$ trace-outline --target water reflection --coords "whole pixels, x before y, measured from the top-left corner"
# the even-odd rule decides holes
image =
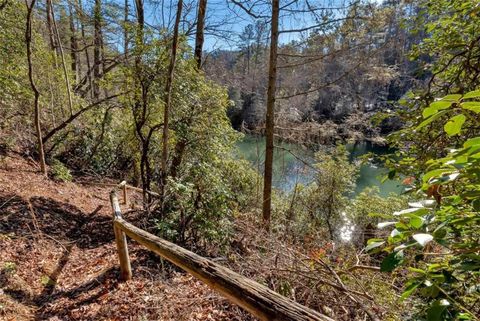
[[[276,143],[276,147],[274,153],[274,169],[273,186],[286,192],[292,191],[296,183],[307,184],[313,181],[315,173],[311,166],[314,162],[314,152],[298,144],[282,143]],[[391,193],[395,193],[399,194],[402,190],[401,182],[388,180],[383,183],[381,181],[382,177],[387,173],[387,169],[379,164],[368,163],[360,166],[359,175],[353,197],[367,187],[379,186],[380,195],[385,196]],[[239,156],[248,160],[262,173],[263,167],[265,147],[265,141],[263,137],[245,136],[244,140],[238,143]],[[367,143],[354,145],[347,145],[347,149],[350,153],[350,160],[353,162],[360,162],[359,157],[369,152],[377,154],[383,154],[389,151],[385,148],[373,146]]]
[[[341,212],[343,222],[342,226],[339,231],[339,235],[341,240],[347,242],[351,240],[355,227],[352,223],[348,218],[345,212]]]

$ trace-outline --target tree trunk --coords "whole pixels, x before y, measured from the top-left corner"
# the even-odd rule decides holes
[[[136,4],[137,24],[137,33],[136,37],[137,37],[136,43],[137,41],[137,46],[142,45],[143,45],[143,40],[144,34],[143,36],[144,30],[144,7],[143,0],[135,0]]]
[[[273,172],[273,162],[274,140],[274,113],[276,89],[277,67],[278,28],[279,22],[279,0],[272,0],[271,41],[269,63],[269,74],[267,96],[266,127],[266,143],[265,160],[264,181],[263,204],[263,210],[262,210],[264,225],[267,231],[270,229],[271,211],[272,180]]]
[[[68,5],[69,9],[69,15],[70,37],[70,43],[71,49],[70,47],[71,67],[72,71],[75,75],[75,82],[78,82],[79,78],[79,75],[77,63],[77,54],[78,46],[75,27],[74,20],[74,14],[73,12],[71,3],[69,1]]]
[[[28,0],[26,0],[27,13],[26,22],[26,26],[25,37],[27,53],[28,69],[28,74],[31,88],[34,93],[34,121],[37,138],[37,146],[39,157],[41,172],[45,175],[47,175],[47,171],[46,166],[44,149],[42,140],[42,136],[40,118],[40,113],[39,100],[40,94],[35,84],[33,76],[32,51],[31,45],[32,43],[32,15],[36,0],[32,0],[29,6]]]
[[[135,75],[134,79],[135,83],[133,114],[135,122],[135,129],[136,135],[140,143],[141,152],[140,165],[140,175],[142,183],[143,193],[143,205],[145,210],[148,210],[150,201],[147,191],[150,187],[150,178],[148,158],[148,154],[149,144],[143,133],[143,129],[146,122],[146,118],[148,106],[148,89],[145,82],[142,80],[143,76],[142,63],[142,54],[144,43],[144,5],[143,0],[135,0],[135,4],[137,20],[135,39],[135,62],[134,67]]]
[[[78,0],[78,9],[79,7],[81,13],[82,19],[80,19],[80,25],[82,40],[83,45],[85,48],[85,56],[87,68],[86,74],[86,78],[87,78],[90,90],[89,89],[90,95],[90,97],[93,98],[93,83],[90,70],[91,70],[90,55],[88,49],[86,40],[84,23],[83,19],[85,15],[83,10],[82,1],[83,0]]]
[[[56,22],[54,13],[53,8],[53,6],[51,6],[51,10],[53,26],[54,32],[56,36],[57,43],[61,58],[62,62],[63,71],[66,85],[67,93],[70,115],[73,115],[73,106],[71,90],[70,82],[66,64],[65,57],[61,40],[60,36]]]
[[[101,36],[101,63],[102,61],[101,68],[101,74],[100,78],[104,77],[104,76],[106,73],[106,67],[107,69],[106,60],[106,55],[105,44],[103,40],[103,36]],[[109,95],[108,88],[106,87],[104,87],[103,93],[104,91],[104,96],[107,97]]]
[[[128,64],[129,41],[128,36],[128,17],[129,11],[128,4],[128,0],[125,0],[124,7],[124,48],[125,64],[129,65]]]
[[[102,20],[101,13],[101,0],[95,0],[94,11],[94,54],[93,87],[93,95],[95,99],[98,99],[100,94],[99,87],[99,81],[101,72],[100,67],[101,69],[101,57],[102,37],[101,24]]]
[[[164,188],[166,183],[167,173],[168,147],[169,116],[169,112],[171,107],[171,101],[172,91],[174,76],[174,72],[176,61],[178,43],[179,33],[179,28],[183,5],[183,0],[178,0],[176,17],[172,42],[172,47],[170,60],[165,90],[166,97],[165,98],[164,118],[163,129],[163,134],[162,141],[163,139],[162,162],[162,195],[163,197]]]
[[[185,149],[187,145],[186,141],[182,139],[180,139],[177,143],[175,147],[175,155],[173,156],[170,171],[170,176],[175,179],[177,176],[180,165],[181,165]]]
[[[46,0],[46,11],[47,23],[47,27],[49,35],[49,38],[50,48],[53,52],[54,51],[56,50],[56,46],[54,36],[52,18],[52,1],[50,0]]]
[[[143,195],[144,209],[148,209],[151,201],[150,196],[147,192],[150,188],[151,182],[151,170],[148,155],[149,145],[149,141],[144,141],[142,145],[142,151],[140,167],[141,171],[141,175],[143,191]]]
[[[194,57],[197,63],[197,69],[200,70],[202,65],[202,57],[204,38],[205,19],[207,4],[207,0],[199,0],[197,19],[197,25],[195,42],[195,46]]]

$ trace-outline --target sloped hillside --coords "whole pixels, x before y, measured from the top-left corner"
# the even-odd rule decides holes
[[[134,243],[130,243],[130,250],[134,279],[126,283],[118,282],[118,267],[108,198],[109,188],[77,183],[57,183],[38,174],[36,164],[15,155],[8,155],[0,164],[0,320],[245,320],[249,318],[243,311],[233,306],[191,277],[180,272],[167,271],[160,259]],[[132,211],[126,218],[141,226],[143,221]]]

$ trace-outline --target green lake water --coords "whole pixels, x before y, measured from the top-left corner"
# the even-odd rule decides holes
[[[297,183],[307,184],[313,181],[314,177],[314,170],[306,164],[314,164],[314,152],[300,145],[285,143],[275,143],[280,148],[275,148],[274,155],[274,172],[273,183],[274,187],[287,192],[291,191]],[[381,164],[367,163],[360,165],[359,175],[354,193],[355,195],[359,193],[367,187],[378,186],[381,196],[386,196],[392,193],[399,194],[403,188],[398,181],[387,180],[383,184],[381,181],[383,176],[388,172]],[[254,167],[263,173],[263,167],[265,148],[265,141],[264,137],[245,136],[243,140],[238,143],[238,147],[239,157],[243,157],[252,163]],[[359,156],[363,155],[370,152],[377,154],[383,154],[389,151],[385,148],[374,146],[368,143],[362,143],[355,146],[351,145],[347,145],[347,149],[350,153],[350,160],[353,162],[360,162]]]

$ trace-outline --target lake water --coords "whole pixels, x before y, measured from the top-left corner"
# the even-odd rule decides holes
[[[292,191],[296,183],[308,184],[314,180],[314,172],[307,164],[314,164],[314,152],[300,145],[285,143],[276,143],[280,148],[275,148],[274,155],[274,169],[273,186],[287,192]],[[354,193],[355,195],[359,193],[367,187],[378,186],[381,195],[386,196],[392,193],[399,194],[403,188],[399,182],[388,180],[383,183],[381,181],[383,176],[387,173],[387,169],[380,164],[367,163],[361,165]],[[264,137],[247,136],[238,144],[239,156],[244,158],[251,162],[260,172],[263,172],[263,167],[265,148],[265,141]],[[351,145],[347,145],[347,149],[350,153],[350,160],[353,162],[360,162],[360,156],[370,152],[377,154],[383,154],[388,152],[387,148],[377,147],[367,143],[362,143],[355,146]]]

